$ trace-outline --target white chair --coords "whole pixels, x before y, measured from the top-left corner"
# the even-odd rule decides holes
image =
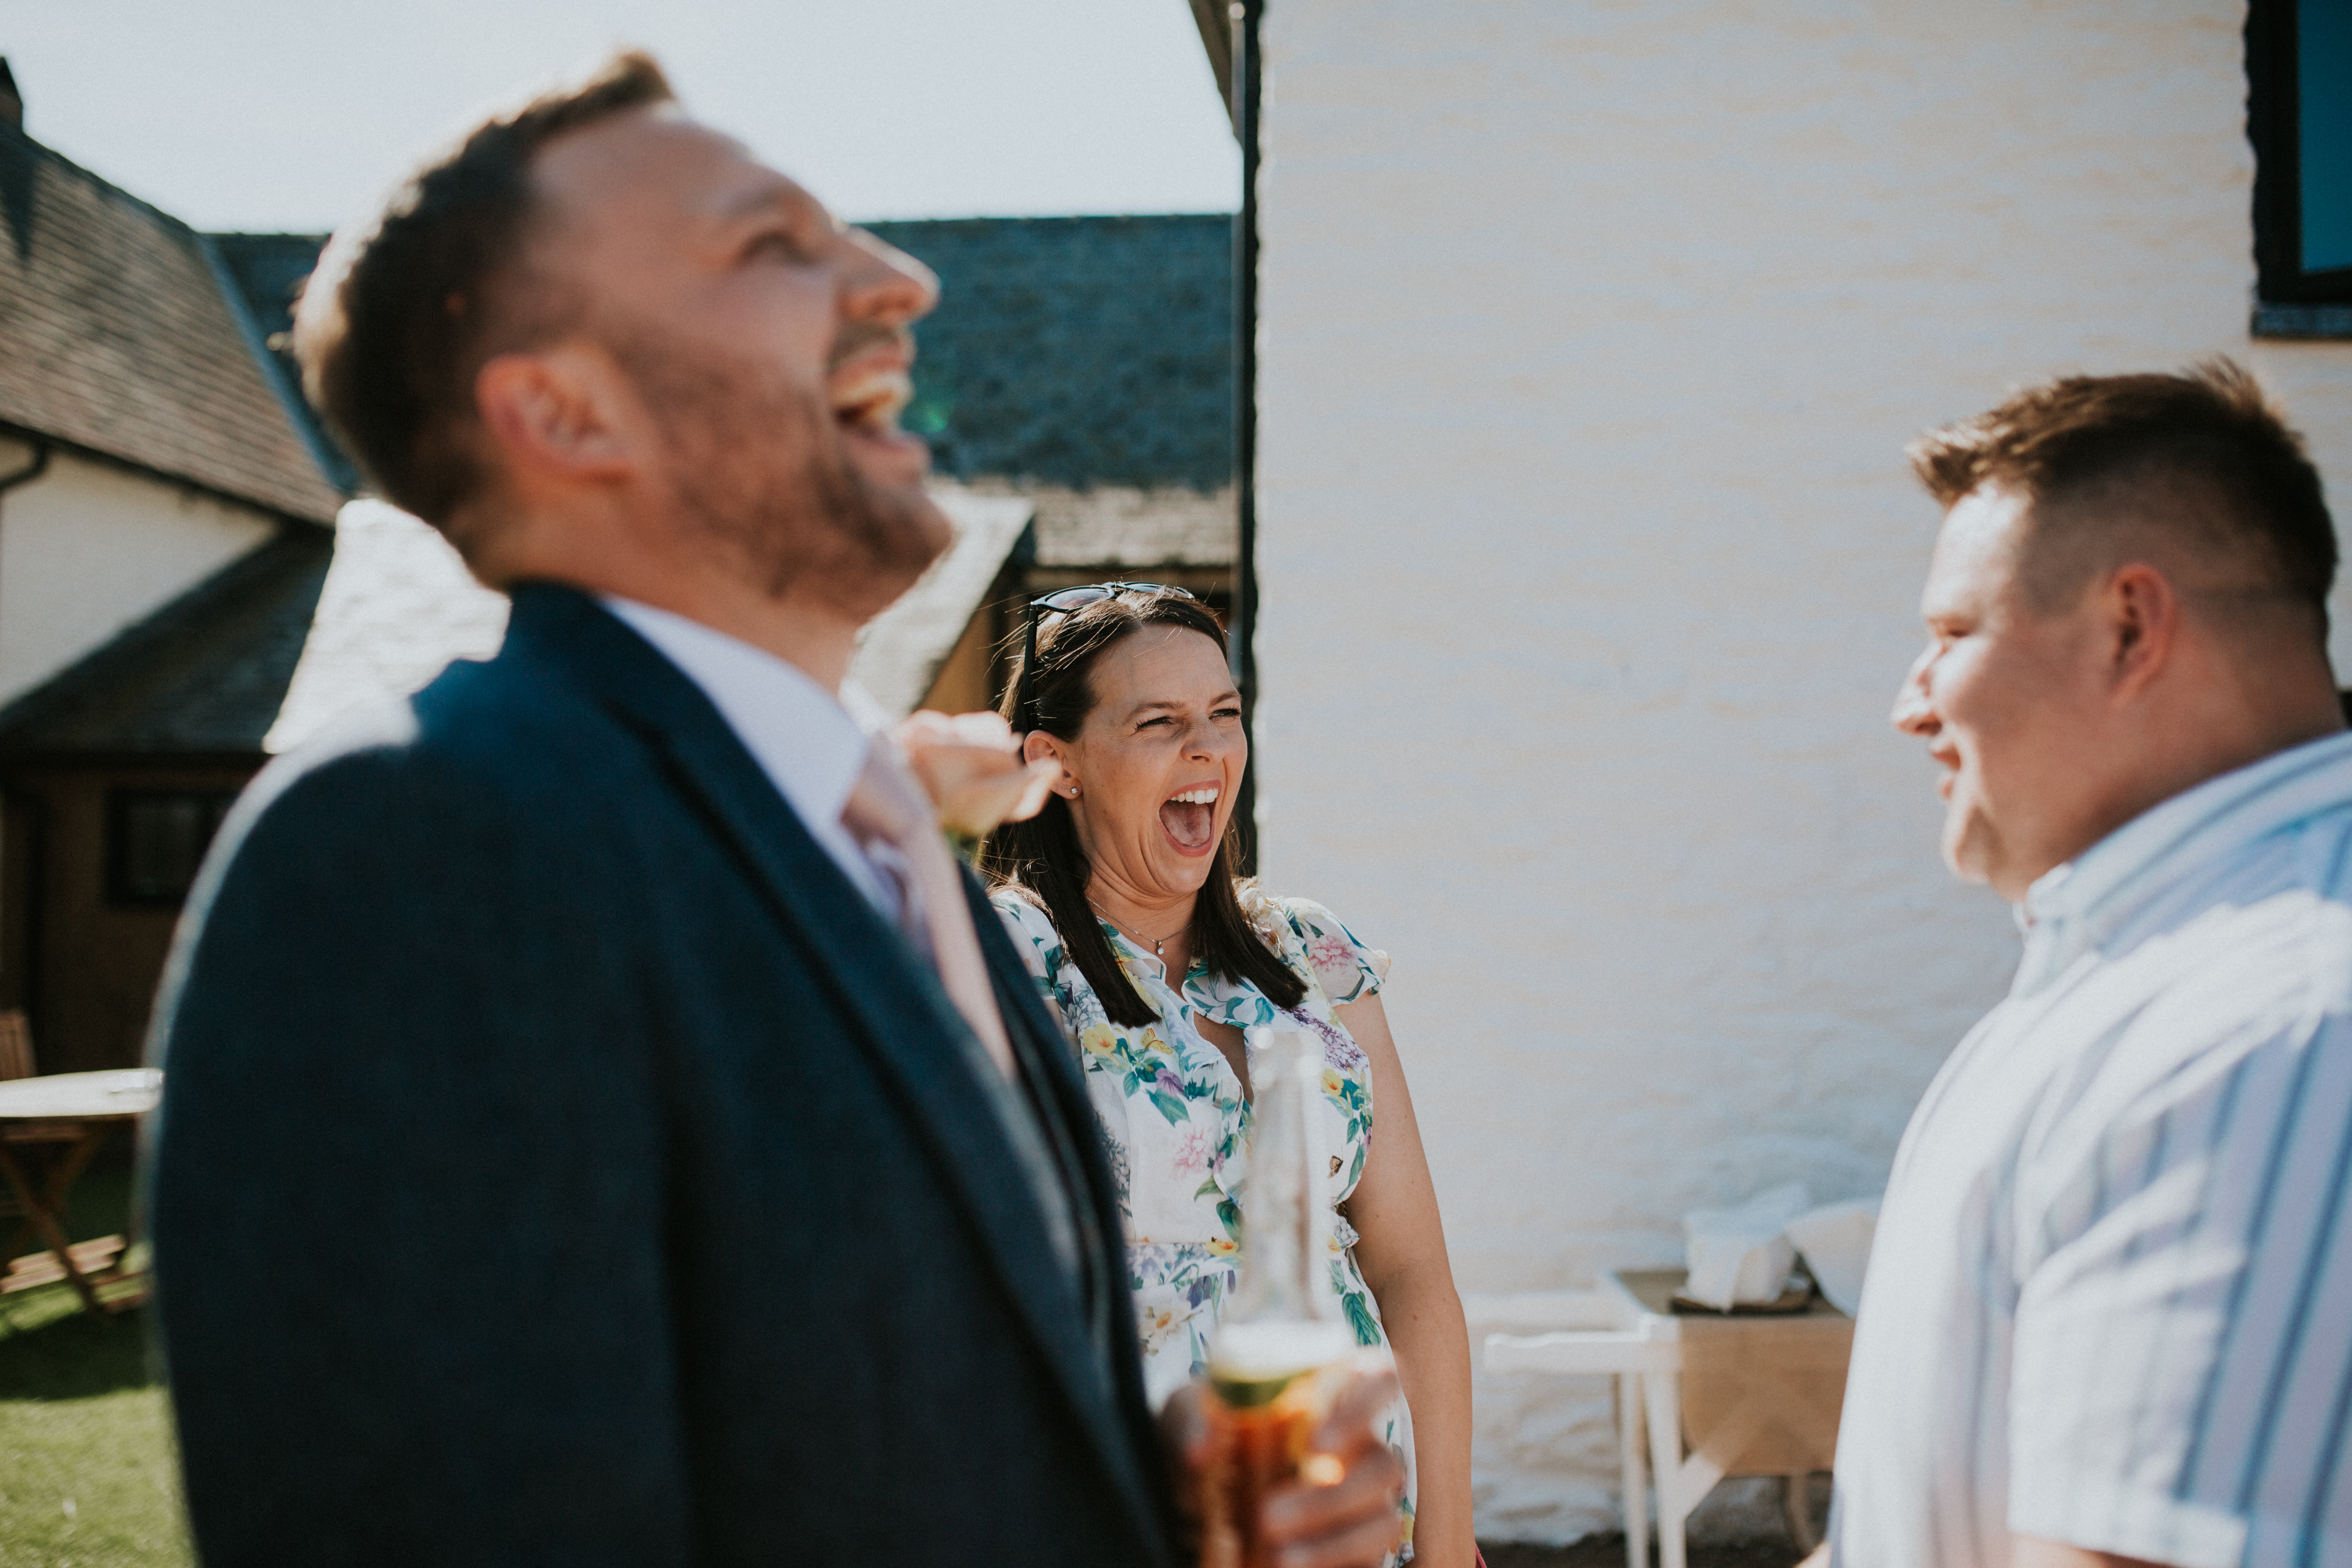
[[[1533,1372],[1613,1376],[1615,1383],[1628,1568],[1648,1568],[1648,1484],[1643,1445],[1646,1405],[1659,1475],[1681,1479],[1677,1375],[1682,1359],[1679,1341],[1652,1337],[1645,1327],[1627,1330],[1556,1331],[1532,1335],[1489,1334],[1485,1341],[1485,1367],[1491,1372]],[[1659,1488],[1660,1568],[1686,1568],[1683,1524],[1697,1498],[1681,1503],[1682,1487],[1672,1483]],[[1710,1479],[1696,1493],[1702,1498],[1714,1482]]]
[[[1806,1503],[1807,1473],[1829,1468],[1852,1333],[1852,1321],[1823,1303],[1797,1317],[1685,1319],[1675,1313],[1670,1300],[1684,1279],[1681,1270],[1630,1270],[1605,1275],[1591,1300],[1617,1328],[1486,1336],[1486,1370],[1612,1376],[1616,1384],[1629,1568],[1647,1568],[1648,1493],[1655,1493],[1660,1568],[1686,1568],[1685,1524],[1691,1513],[1726,1475],[1780,1475],[1790,1532],[1802,1551],[1817,1545]]]

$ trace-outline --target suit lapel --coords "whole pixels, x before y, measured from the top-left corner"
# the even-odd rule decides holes
[[[527,584],[516,589],[509,640],[557,658],[590,694],[653,746],[679,788],[751,876],[866,1052],[896,1087],[917,1131],[937,1148],[940,1168],[982,1238],[981,1246],[1150,1541],[1163,1527],[1139,1468],[1135,1436],[1122,1426],[1094,1359],[1074,1280],[1024,1261],[1053,1256],[1048,1232],[1017,1155],[989,1106],[989,1090],[975,1075],[988,1058],[930,971],[823,851],[701,690],[634,632],[572,589]],[[1050,1068],[1056,1103],[1066,1103],[1066,1060]]]
[[[967,878],[967,889],[1000,1008],[1009,1029],[1022,1035],[1024,1065],[1067,1138],[1084,1188],[1076,1196],[1087,1205],[1093,1245],[1108,1262],[1114,1295],[1124,1300],[1124,1239],[1116,1191],[1097,1130],[1096,1115],[1086,1090],[1082,1068],[1072,1040],[1046,1009],[1035,982],[1023,963],[998,915],[974,879]]]
[[[1062,1123],[1082,1177],[1077,1201],[1087,1204],[1090,1223],[1082,1226],[1094,1251],[1110,1311],[1109,1345],[1113,1373],[1129,1417],[1155,1431],[1144,1383],[1131,1295],[1128,1285],[1123,1222],[1117,1190],[1097,1130],[1097,1117],[1085,1085],[1083,1066],[1067,1034],[1055,1020],[996,912],[974,882],[969,889],[1002,1013],[1042,1094]]]

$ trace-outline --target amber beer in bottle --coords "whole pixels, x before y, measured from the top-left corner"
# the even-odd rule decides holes
[[[1264,1568],[1269,1558],[1259,1538],[1259,1513],[1267,1492],[1298,1474],[1310,1440],[1349,1373],[1357,1341],[1339,1312],[1328,1279],[1329,1209],[1317,1167],[1320,1142],[1313,1135],[1320,1110],[1323,1055],[1319,1041],[1302,1030],[1268,1031],[1253,1063],[1253,1127],[1245,1177],[1240,1281],[1210,1351],[1212,1456],[1203,1487],[1202,1568]]]

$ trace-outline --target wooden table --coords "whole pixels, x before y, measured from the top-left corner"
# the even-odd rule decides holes
[[[1623,1473],[1629,1565],[1646,1568],[1648,1471],[1655,1477],[1661,1568],[1685,1568],[1684,1523],[1718,1480],[1730,1476],[1787,1477],[1792,1532],[1810,1549],[1810,1524],[1801,1510],[1804,1477],[1832,1468],[1853,1332],[1852,1320],[1817,1297],[1803,1313],[1782,1315],[1676,1313],[1669,1300],[1686,1278],[1683,1269],[1622,1270],[1604,1276],[1601,1289],[1619,1326],[1612,1330],[1489,1336],[1485,1346],[1487,1369],[1607,1374],[1617,1378],[1620,1454]]]
[[[116,1311],[144,1299],[143,1288],[100,1290],[141,1279],[119,1267],[125,1238],[116,1235],[76,1245],[68,1242],[62,1222],[73,1185],[110,1131],[153,1109],[161,1098],[162,1072],[138,1068],[56,1075],[0,1081],[0,1173],[25,1213],[17,1241],[29,1232],[47,1244],[48,1251],[14,1258],[0,1283],[0,1294],[67,1279],[90,1312]],[[30,1149],[49,1149],[41,1181],[35,1181],[25,1155]]]

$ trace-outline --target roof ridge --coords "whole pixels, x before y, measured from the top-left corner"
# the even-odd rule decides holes
[[[193,239],[202,235],[192,225],[106,178],[31,136],[20,126],[0,120],[0,135],[12,136],[21,141],[36,153],[74,174],[102,191],[117,196]]]

